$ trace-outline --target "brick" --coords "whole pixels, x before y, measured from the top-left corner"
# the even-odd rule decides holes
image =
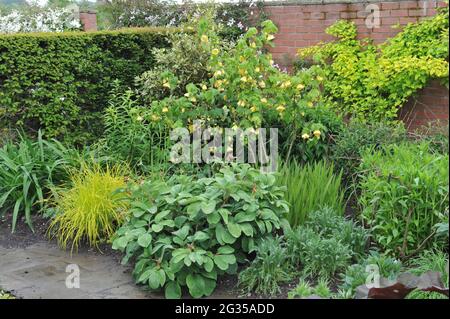
[[[417,22],[418,19],[415,17],[403,17],[399,19],[399,23],[402,25],[407,25],[405,24],[413,23]]]
[[[397,10],[392,10],[390,11],[390,15],[393,17],[407,17],[408,15],[408,10],[406,9],[399,9]]]
[[[408,11],[408,16],[411,17],[415,17],[424,16],[425,14],[424,10],[420,9],[411,9],[409,10]]]
[[[326,4],[322,5],[323,10],[327,12],[339,12],[348,10],[348,5],[346,4]]]
[[[418,8],[418,2],[416,1],[403,1],[399,3],[399,8],[402,9],[411,9]]]
[[[353,19],[357,17],[357,13],[354,11],[351,12],[349,11],[345,12],[340,12],[340,17],[343,19]]]
[[[336,20],[340,18],[340,12],[327,12],[326,15],[326,19],[329,20]]]
[[[323,12],[312,12],[310,18],[310,19],[315,20],[320,20],[325,19],[325,13]]]
[[[394,25],[398,23],[400,18],[394,17],[388,17],[386,18],[382,18],[381,20],[381,24],[384,25]]]
[[[365,10],[365,4],[360,4],[354,3],[356,4],[349,4],[348,7],[348,11],[358,11]]]
[[[394,9],[398,9],[400,7],[398,2],[383,2],[381,5],[381,6],[383,10],[387,9],[389,10]]]

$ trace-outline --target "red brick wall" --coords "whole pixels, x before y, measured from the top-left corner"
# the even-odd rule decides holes
[[[279,28],[279,32],[275,39],[275,47],[271,49],[275,61],[282,67],[290,67],[298,48],[310,46],[322,42],[333,40],[333,38],[325,33],[325,29],[340,19],[354,21],[358,28],[358,37],[363,38],[373,38],[375,43],[379,43],[396,34],[401,30],[392,28],[395,24],[405,25],[435,15],[437,7],[446,6],[445,2],[437,0],[389,1],[375,1],[356,3],[310,4],[301,4],[301,0],[296,2],[272,5],[268,4],[264,7],[264,11]],[[412,98],[400,113],[400,118],[404,119],[408,126],[412,129],[433,120],[440,119],[448,120],[449,97],[448,89],[435,82],[429,87],[420,92],[416,104]],[[377,5],[380,10],[380,26],[369,28],[366,24],[366,20],[370,12],[366,12],[366,7],[370,4]],[[353,2],[343,0],[341,2]]]
[[[97,31],[97,21],[96,12],[94,11],[83,11],[85,12],[80,12],[80,21],[82,25],[83,29],[83,31]]]

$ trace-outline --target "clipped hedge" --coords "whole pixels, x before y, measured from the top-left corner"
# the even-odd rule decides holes
[[[102,110],[107,106],[109,93],[115,80],[119,80],[125,86],[133,85],[134,77],[153,67],[154,60],[152,48],[168,47],[167,35],[178,29],[162,28],[136,28],[113,31],[90,32],[40,33],[17,34],[0,36],[0,127],[22,127],[31,134],[41,128],[47,137],[58,137],[78,143],[83,143],[90,140],[102,131],[100,116]]]

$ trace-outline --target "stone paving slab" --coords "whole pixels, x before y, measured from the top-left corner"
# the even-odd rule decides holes
[[[75,253],[71,256],[70,252],[65,252],[52,243],[39,242],[23,248],[5,248],[0,246],[0,286],[7,291],[11,291],[17,298],[34,299],[128,299],[162,298],[162,295],[156,295],[139,288],[133,281],[129,268],[119,264],[112,256],[103,255],[90,251]],[[65,283],[67,276],[71,274],[66,272],[66,267],[70,264],[77,264],[80,270],[80,288],[67,288]]]

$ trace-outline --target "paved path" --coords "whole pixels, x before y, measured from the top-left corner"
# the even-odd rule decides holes
[[[68,299],[79,298],[84,299],[101,298],[116,299],[129,298],[133,299],[152,298],[160,298],[164,296],[152,294],[143,290],[134,284],[129,268],[119,264],[113,256],[104,255],[91,251],[75,253],[71,257],[70,252],[61,251],[55,244],[44,242],[39,242],[23,248],[5,248],[0,245],[0,286],[5,290],[10,291],[18,298]],[[80,270],[80,288],[67,289],[66,284],[66,278],[71,274],[66,272],[66,267],[70,264],[77,264]]]

